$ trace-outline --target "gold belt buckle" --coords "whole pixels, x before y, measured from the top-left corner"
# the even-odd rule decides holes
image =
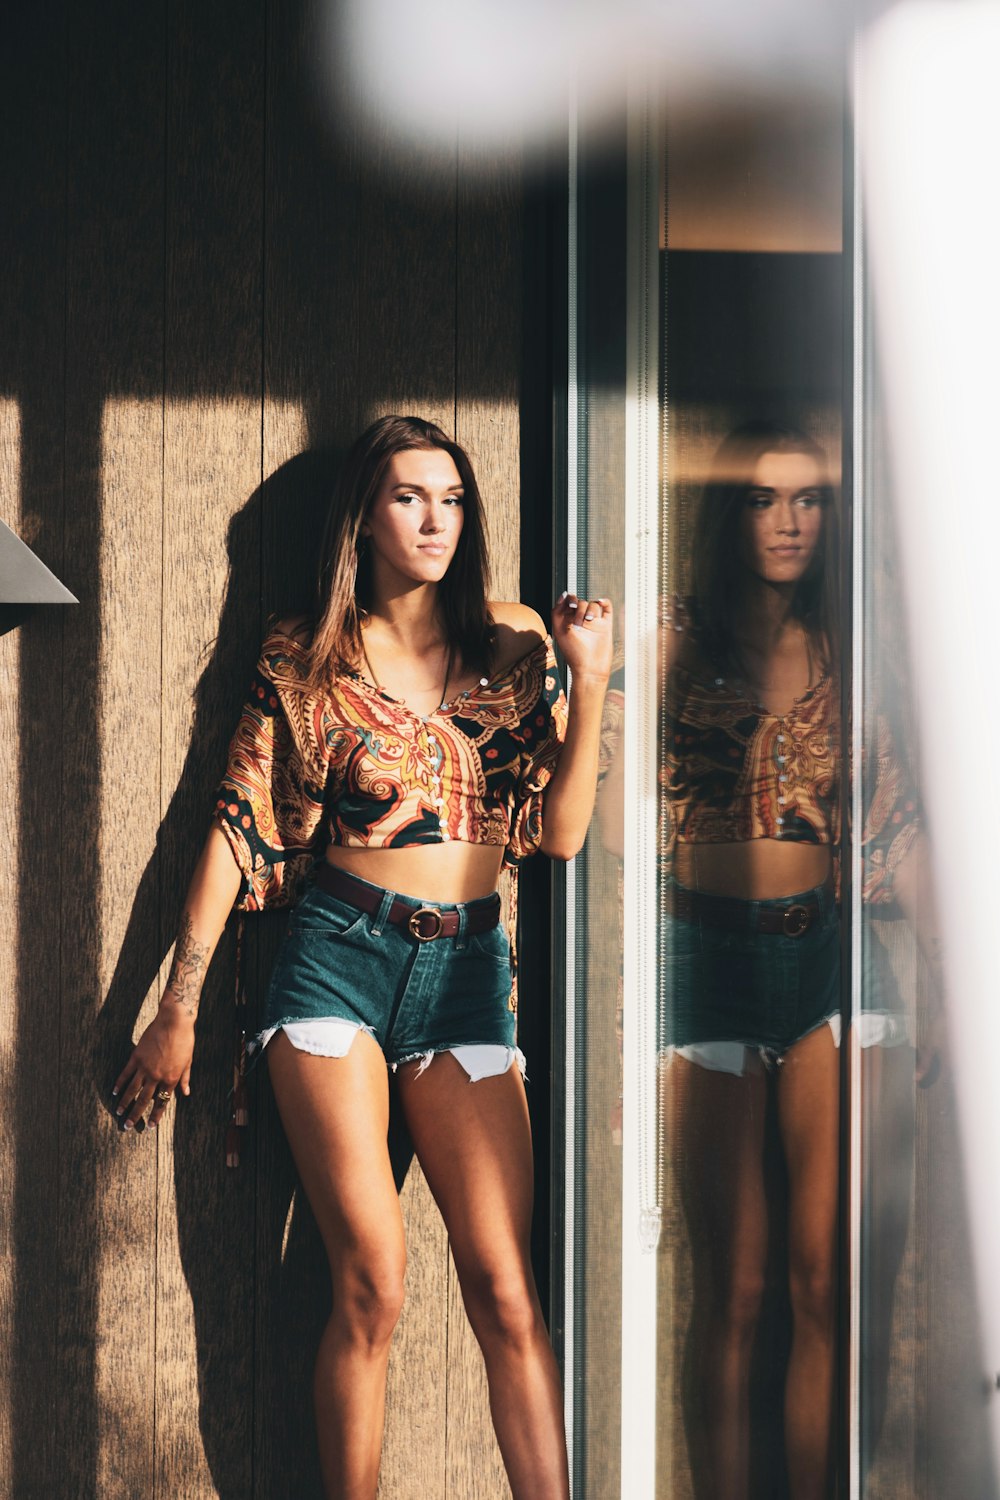
[[[810,926],[811,918],[809,911],[804,905],[796,904],[786,909],[783,915],[783,925],[784,935],[791,937],[797,937],[803,934]]]
[[[411,934],[417,941],[422,942],[432,941],[441,935],[443,928],[443,917],[441,912],[435,908],[421,907],[413,912],[408,919],[408,927]],[[435,917],[437,925],[433,932],[425,934],[420,930],[420,920],[424,915]]]

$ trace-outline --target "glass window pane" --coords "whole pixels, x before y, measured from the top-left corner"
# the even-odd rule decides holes
[[[572,412],[571,455],[576,503],[569,530],[567,584],[580,596],[610,595],[618,617],[618,646],[602,731],[602,786],[593,833],[568,873],[568,965],[574,999],[571,1111],[574,1149],[572,1306],[568,1310],[574,1383],[570,1394],[574,1495],[615,1496],[621,1493],[622,1125],[622,859],[620,746],[623,717],[621,619],[625,593],[625,510],[626,208],[624,132],[616,132],[596,142],[581,141],[577,192],[576,287],[573,346],[576,380]]]
[[[667,109],[662,268],[666,379],[662,503],[663,839],[665,1210],[660,1282],[659,1494],[786,1495],[791,1471],[797,1493],[820,1493],[832,1456],[839,1157],[839,874],[842,663],[838,627],[844,276],[841,246],[843,96],[832,80],[829,89],[740,91]]]

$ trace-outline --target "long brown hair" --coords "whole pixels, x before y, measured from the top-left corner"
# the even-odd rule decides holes
[[[470,459],[464,449],[436,425],[420,417],[392,415],[375,420],[355,441],[341,469],[331,502],[322,545],[318,583],[317,621],[309,651],[309,680],[318,689],[339,672],[355,670],[361,655],[361,618],[371,603],[372,571],[360,531],[390,462],[397,453],[416,449],[445,451],[455,463],[463,488],[463,525],[454,557],[437,590],[446,637],[467,667],[488,671],[492,668],[494,629],[488,610],[489,568],[481,497]]]
[[[692,555],[692,609],[702,647],[713,662],[731,668],[736,660],[733,612],[739,593],[740,552],[739,533],[740,516],[759,460],[767,453],[802,453],[816,460],[821,474],[819,493],[824,515],[818,547],[792,601],[792,613],[803,624],[820,653],[828,670],[834,670],[838,660],[838,618],[837,614],[839,554],[837,515],[833,488],[828,479],[828,462],[822,449],[807,433],[790,425],[760,420],[739,426],[727,436],[715,454],[695,522]]]

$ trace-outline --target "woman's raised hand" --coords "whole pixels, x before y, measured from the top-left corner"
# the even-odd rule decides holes
[[[613,613],[610,599],[601,597],[589,601],[573,594],[564,593],[556,602],[552,616],[552,632],[554,640],[561,650],[574,678],[589,677],[606,681],[611,672],[613,645]]]

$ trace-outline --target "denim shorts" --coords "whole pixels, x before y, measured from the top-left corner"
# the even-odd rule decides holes
[[[390,1066],[471,1045],[515,1048],[516,1017],[511,1007],[512,984],[509,943],[503,924],[473,935],[467,931],[468,913],[495,900],[456,904],[425,901],[370,886],[382,896],[379,909],[371,915],[311,884],[291,911],[287,933],[277,959],[267,999],[262,1029],[247,1045],[248,1058],[255,1059],[277,1028],[325,1019],[345,1021],[375,1037]],[[421,942],[406,926],[387,922],[388,909],[397,899],[416,909],[428,906],[460,915],[457,934]]]
[[[677,917],[668,911],[665,917],[665,959],[660,1048],[687,1048],[705,1044],[736,1043],[757,1050],[765,1061],[778,1060],[792,1045],[840,1013],[840,920],[830,886],[824,886],[773,901],[744,901],[711,897],[705,903],[725,907],[726,925]],[[816,903],[820,912],[807,930],[799,936],[759,932],[756,927],[761,910]]]

